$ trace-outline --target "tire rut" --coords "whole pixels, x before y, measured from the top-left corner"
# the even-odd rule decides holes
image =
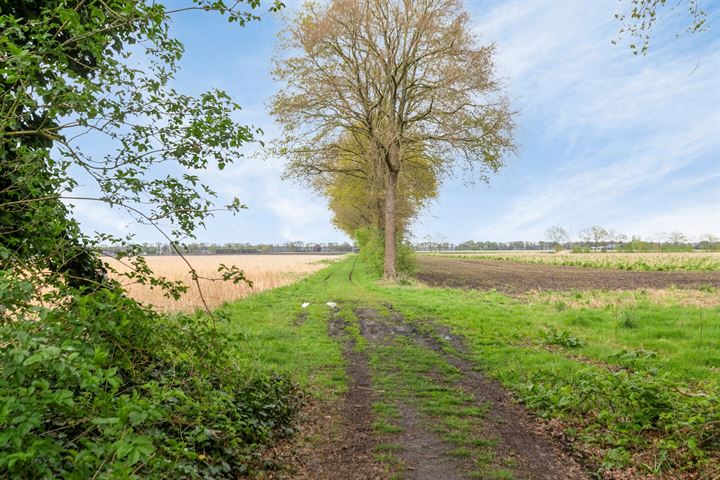
[[[477,401],[489,405],[489,412],[486,418],[484,429],[488,435],[499,441],[495,451],[507,458],[512,458],[517,462],[516,477],[524,479],[546,479],[551,480],[588,479],[585,469],[578,458],[572,455],[567,445],[543,431],[537,421],[527,410],[513,400],[510,394],[497,382],[486,377],[475,370],[473,364],[469,361],[449,354],[433,339],[424,336],[417,339],[421,343],[443,355],[447,361],[464,375],[459,384],[465,391],[473,395]],[[456,336],[453,343],[462,342]]]
[[[392,440],[401,446],[401,450],[397,455],[402,459],[404,467],[403,480],[461,480],[466,478],[472,467],[468,462],[450,456],[449,453],[455,446],[442,440],[435,434],[429,431],[424,424],[424,420],[411,405],[404,404],[399,405],[400,415],[399,422],[403,432],[393,435]],[[370,308],[356,308],[354,312],[358,320],[361,334],[371,345],[391,341],[394,337],[412,335],[416,333],[413,327],[405,323],[389,322],[375,310]]]
[[[497,382],[486,377],[475,370],[472,362],[448,353],[435,338],[421,333],[415,326],[409,323],[390,305],[385,304],[390,311],[390,319],[384,319],[375,311],[368,309],[356,309],[356,315],[360,321],[362,334],[370,341],[382,341],[386,337],[401,335],[409,338],[420,346],[434,350],[462,373],[462,378],[457,385],[474,397],[478,405],[486,405],[490,408],[483,422],[483,432],[491,439],[498,442],[494,449],[498,458],[511,459],[517,464],[513,471],[516,478],[525,479],[575,480],[589,478],[582,465],[562,442],[542,431],[537,421],[520,405],[515,402],[507,391]],[[446,332],[439,332],[458,352],[465,352],[465,347],[460,337],[450,335]],[[449,476],[447,470],[442,476],[412,477],[407,478],[466,478]],[[439,451],[431,457],[442,458],[441,447],[436,447]]]
[[[333,310],[327,325],[329,335],[343,343],[343,353],[348,381],[348,389],[339,405],[330,408],[325,412],[324,423],[337,423],[337,431],[329,438],[322,438],[310,454],[305,457],[302,474],[292,477],[310,480],[379,480],[387,478],[384,467],[375,460],[372,450],[376,443],[372,425],[372,411],[373,393],[367,355],[356,350],[354,340],[346,333],[347,321],[338,314],[337,310]]]

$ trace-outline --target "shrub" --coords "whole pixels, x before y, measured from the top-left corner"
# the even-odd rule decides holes
[[[673,467],[692,469],[703,465],[710,453],[720,448],[720,400],[715,391],[692,393],[669,376],[623,370],[614,372],[587,369],[567,375],[550,375],[538,372],[521,387],[521,399],[530,407],[541,411],[548,416],[577,416],[582,418],[585,426],[584,439],[607,450],[603,469],[628,466],[633,451],[653,449],[658,459],[663,458],[662,468]],[[635,355],[641,357],[653,353],[641,351]]]
[[[380,232],[374,228],[365,228],[356,230],[355,235],[359,250],[360,259],[369,266],[370,270],[378,275],[382,275],[384,268],[384,238]],[[401,240],[397,243],[396,252],[396,264],[397,272],[402,275],[412,275],[416,269],[415,253],[409,243]]]
[[[232,345],[238,339],[217,336],[204,316],[163,317],[112,291],[102,290],[90,295],[79,296],[63,307],[41,311],[42,321],[32,318],[17,318],[0,326],[0,434],[0,476],[15,478],[162,478],[234,478],[249,471],[258,455],[259,446],[287,432],[299,401],[295,385],[281,375],[247,375],[233,362]]]

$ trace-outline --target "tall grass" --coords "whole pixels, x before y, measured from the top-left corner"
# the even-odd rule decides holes
[[[200,277],[218,278],[217,268],[221,263],[229,267],[234,265],[243,270],[247,278],[253,282],[252,287],[244,283],[234,284],[229,281],[218,281],[200,280],[203,296],[210,307],[214,308],[228,302],[247,297],[248,295],[288,284],[317,271],[326,266],[328,262],[341,258],[337,255],[200,255],[186,257]],[[203,306],[199,290],[193,281],[188,267],[180,256],[151,256],[146,258],[148,264],[156,274],[171,280],[180,280],[191,287],[178,301],[164,297],[161,290],[138,284],[126,284],[127,291],[130,296],[144,304],[152,305],[161,311],[190,311]],[[124,267],[111,259],[107,261],[120,271]]]

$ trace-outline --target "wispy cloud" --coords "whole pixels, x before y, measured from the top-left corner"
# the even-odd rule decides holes
[[[684,230],[691,235],[707,232],[720,234],[720,27],[720,8],[711,8],[711,33],[675,37],[674,32],[684,30],[683,18],[670,16],[657,31],[648,57],[634,57],[626,45],[611,45],[619,26],[613,15],[623,5],[616,1],[467,1],[480,41],[497,45],[496,67],[517,110],[520,153],[489,187],[463,188],[462,179],[446,181],[439,200],[414,228],[416,239],[430,233],[455,241],[467,239],[540,239],[548,225],[572,223],[574,230],[596,222],[625,232],[650,236],[658,231]],[[175,87],[193,94],[215,86],[226,88],[243,106],[236,119],[263,128],[266,141],[278,132],[264,105],[276,88],[269,76],[269,61],[278,23],[272,16],[242,30],[216,16],[180,16],[173,29],[188,48]],[[281,180],[282,160],[248,157],[222,171],[212,170],[201,174],[221,196],[221,202],[236,196],[250,208],[236,216],[218,215],[199,236],[204,241],[340,241],[346,237],[332,227],[326,203],[306,188]],[[78,205],[78,215],[88,230],[126,231],[128,220],[100,205]],[[140,239],[155,238],[151,231]]]
[[[472,234],[477,238],[539,238],[547,226],[574,218],[575,225],[605,222],[633,227],[631,233],[649,235],[655,226],[677,224],[692,234],[717,229],[720,199],[709,192],[720,187],[717,183],[701,182],[704,192],[691,191],[707,200],[702,207],[695,206],[691,215],[676,207],[668,197],[655,202],[656,209],[634,210],[628,200],[642,192],[653,198],[684,169],[696,167],[705,178],[720,173],[720,43],[716,36],[710,38],[715,53],[703,57],[704,63],[697,67],[697,55],[688,53],[685,44],[662,42],[647,58],[634,58],[626,47],[610,45],[619,27],[612,17],[618,2],[521,2],[510,5],[499,4],[477,16],[476,31],[497,45],[497,65],[519,110],[521,153],[503,179],[504,197],[512,199],[501,206],[490,224],[477,225]]]

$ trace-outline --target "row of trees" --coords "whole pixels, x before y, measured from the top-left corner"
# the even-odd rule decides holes
[[[426,241],[414,243],[413,248],[417,251],[447,251],[452,250],[485,251],[508,250],[544,250],[554,248],[554,243],[542,241],[535,242],[529,241],[509,241],[505,242],[493,241],[476,241],[470,240],[455,244],[448,241],[440,241],[424,240]]]
[[[309,3],[287,22],[273,74],[284,86],[272,101],[272,113],[283,128],[283,137],[274,145],[274,152],[288,159],[287,176],[305,182],[329,199],[336,226],[354,237],[358,229],[370,229],[383,238],[385,279],[396,279],[396,249],[406,236],[408,225],[428,201],[436,196],[441,180],[458,168],[466,170],[468,177],[483,180],[503,166],[504,155],[513,151],[513,113],[494,75],[493,45],[479,46],[460,0],[333,0],[326,3]]]
[[[321,243],[287,242],[278,244],[226,243],[222,244],[208,243],[187,243],[181,247],[182,253],[191,255],[202,254],[254,254],[320,252],[331,253],[342,253],[354,251],[354,246],[347,242],[341,243]],[[176,255],[177,253],[174,247],[167,243],[158,242],[154,243],[142,243],[140,254],[147,255]],[[117,251],[122,251],[123,247],[109,246],[104,246],[100,248],[105,254],[114,255]]]
[[[643,240],[639,237],[634,236],[630,238],[626,235],[612,229],[608,229],[595,225],[582,229],[577,233],[579,242],[572,242],[569,234],[563,227],[555,225],[547,229],[545,235],[546,240],[554,245],[560,246],[572,243],[579,243],[583,245],[597,247],[612,246],[616,248],[625,248],[648,249],[651,244],[671,246],[690,246],[711,247],[720,242],[720,238],[711,234],[702,235],[693,242],[683,232],[677,231],[658,234],[653,241]]]

